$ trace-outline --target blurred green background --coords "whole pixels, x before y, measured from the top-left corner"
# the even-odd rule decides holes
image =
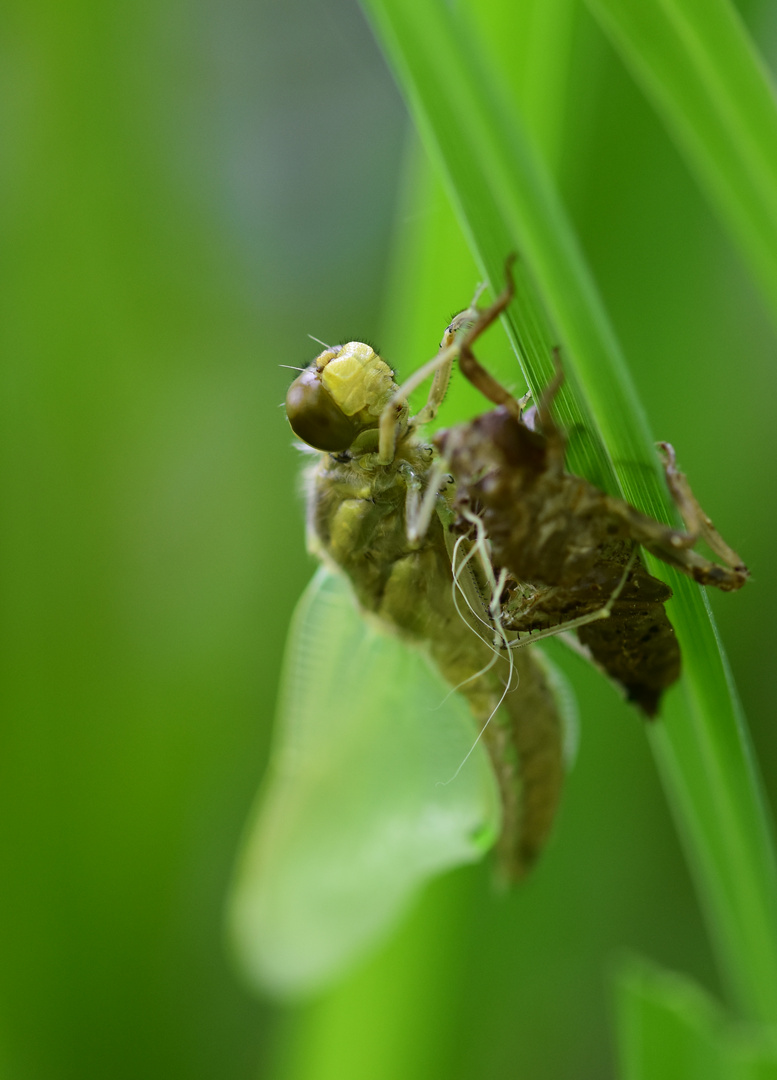
[[[417,151],[399,98],[358,7],[349,0],[294,2],[16,3],[3,19],[2,307],[3,578],[0,989],[0,1076],[23,1080],[119,1077],[253,1078],[462,1077],[599,1078],[613,1073],[610,974],[623,950],[635,949],[721,993],[700,916],[639,721],[604,682],[572,657],[562,659],[581,699],[582,743],[553,842],[528,885],[509,897],[494,896],[487,865],[453,874],[431,886],[396,936],[340,988],[297,1009],[259,1000],[238,980],[224,944],[223,905],[240,833],[267,756],[277,677],[290,612],[313,568],[304,548],[298,461],[280,405],[290,376],[279,364],[302,365],[318,350],[307,338],[377,340],[401,372],[431,355],[450,311],[465,304],[478,275],[453,225],[430,305],[417,235],[450,219],[438,193],[419,201]],[[563,129],[547,142],[565,198],[632,368],[656,437],[672,439],[702,501],[754,572],[741,596],[711,596],[772,801],[777,793],[774,543],[777,528],[774,334],[755,288],[650,107],[583,8],[575,12]],[[777,51],[777,22],[769,0],[738,4],[768,63]],[[428,346],[410,357],[396,354],[410,329]]]

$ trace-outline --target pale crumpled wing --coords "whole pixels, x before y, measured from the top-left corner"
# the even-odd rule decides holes
[[[330,981],[387,933],[420,885],[443,870],[480,859],[499,833],[500,815],[496,785],[484,750],[478,744],[454,781],[447,783],[470,751],[477,733],[465,700],[450,690],[419,653],[367,623],[357,610],[347,581],[322,567],[301,599],[294,617],[286,654],[273,760],[245,839],[230,904],[230,930],[242,966],[254,984],[280,996],[302,995]]]

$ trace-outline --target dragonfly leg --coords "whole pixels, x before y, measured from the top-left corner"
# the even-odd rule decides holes
[[[517,399],[486,370],[475,357],[471,347],[474,342],[508,306],[514,295],[514,284],[510,267],[515,258],[511,256],[505,264],[506,287],[490,307],[482,311],[460,342],[460,369],[465,376],[493,404],[506,407],[512,416],[523,423],[528,421],[523,415],[532,393]],[[556,424],[552,416],[551,406],[564,381],[564,373],[561,365],[559,349],[555,348],[553,352],[555,371],[554,377],[542,393],[536,410],[547,444],[547,449],[553,465],[563,469],[566,443],[563,432]]]
[[[428,378],[434,374],[434,378],[427,405],[408,422],[413,426],[426,422],[435,416],[447,388],[452,365],[459,351],[459,343],[454,340],[442,347],[434,357],[415,372],[405,382],[401,384],[381,414],[379,428],[379,448],[378,455],[380,463],[387,464],[393,462],[400,419],[410,394]]]
[[[379,461],[386,465],[393,460],[401,410],[410,394],[430,376],[434,377],[427,403],[409,422],[413,427],[434,420],[447,388],[453,363],[458,356],[465,375],[489,398],[487,387],[498,396],[498,403],[507,404],[516,415],[520,417],[520,406],[478,363],[471,351],[471,345],[495,320],[508,305],[514,294],[514,286],[510,269],[515,256],[509,256],[505,263],[506,287],[492,305],[481,310],[475,304],[483,288],[479,286],[469,307],[455,318],[446,330],[438,353],[400,386],[381,415],[379,441]]]
[[[668,550],[664,538],[644,545],[660,558],[677,566],[699,583],[713,585],[726,591],[738,589],[744,584],[750,573],[739,556],[722,538],[696,498],[685,475],[677,469],[675,452],[671,444],[663,442],[658,444],[664,454],[664,470],[669,490],[687,529],[687,534],[673,532],[669,539]],[[723,565],[714,562],[700,555],[691,549],[698,539],[703,540]]]
[[[733,570],[743,570],[744,566],[740,557],[721,537],[714,525],[697,500],[685,475],[677,469],[675,452],[672,445],[662,441],[659,446],[665,455],[664,470],[669,490],[689,533],[701,537],[718,558]]]
[[[647,516],[620,499],[607,497],[607,512],[622,520],[629,537],[661,560],[675,567],[700,584],[714,586],[724,591],[736,590],[743,586],[749,576],[749,571],[740,558],[722,539],[694,496],[685,476],[676,469],[674,451],[668,444],[660,444],[666,455],[665,471],[670,492],[688,531],[674,529]],[[699,539],[704,540],[723,565],[713,561],[693,550]]]
[[[410,421],[413,426],[420,426],[434,419],[445,396],[449,383],[456,354],[458,350],[456,343],[458,337],[476,323],[480,315],[480,310],[476,304],[486,285],[482,284],[477,286],[469,306],[454,317],[446,329],[441,340],[437,360],[440,356],[444,356],[435,371],[431,388],[425,405]]]
[[[421,492],[421,484],[415,476],[407,479],[407,494],[405,506],[406,535],[409,541],[414,544],[426,535],[431,521],[438,508],[439,499],[442,491],[450,480],[445,468],[445,463],[437,460],[428,473],[425,491]],[[400,465],[400,471],[405,472],[404,468]]]
[[[521,418],[522,405],[481,365],[472,352],[472,346],[477,339],[506,309],[514,296],[514,283],[511,269],[515,258],[512,254],[505,262],[505,287],[502,292],[489,307],[480,311],[477,319],[472,323],[459,342],[460,353],[459,360],[461,371],[470,382],[489,400],[496,405],[504,405],[517,419]]]

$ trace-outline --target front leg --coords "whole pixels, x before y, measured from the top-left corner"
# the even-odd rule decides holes
[[[438,355],[443,354],[447,357],[435,371],[432,384],[425,406],[411,420],[412,426],[420,426],[434,419],[445,396],[449,384],[457,348],[457,339],[477,321],[480,315],[477,302],[486,285],[478,285],[469,306],[453,318],[443,334]]]
[[[438,353],[409,377],[397,390],[381,415],[379,427],[379,461],[383,464],[391,463],[394,456],[400,416],[406,407],[410,394],[428,378],[434,376],[426,404],[409,422],[410,426],[417,427],[435,418],[448,387],[453,364],[460,351],[460,340],[464,331],[478,324],[482,314],[476,305],[484,286],[480,285],[476,290],[469,307],[456,316],[444,333]]]
[[[379,430],[379,460],[383,465],[393,461],[398,428],[398,418],[411,393],[428,378],[435,375],[426,406],[410,421],[411,427],[434,420],[447,388],[453,363],[458,356],[463,374],[488,398],[498,404],[504,404],[520,419],[521,406],[476,360],[471,350],[472,344],[496,319],[507,307],[514,295],[514,285],[510,269],[515,258],[511,254],[505,262],[506,287],[489,308],[477,309],[476,302],[483,287],[479,287],[469,308],[456,317],[445,331],[439,352],[400,386],[381,415]]]
[[[502,292],[489,307],[479,312],[478,317],[464,334],[459,342],[460,354],[460,369],[467,379],[493,404],[504,406],[519,420],[522,406],[479,362],[472,351],[472,346],[477,339],[508,307],[514,296],[515,289],[511,269],[516,256],[512,255],[507,258],[505,265],[505,287]]]

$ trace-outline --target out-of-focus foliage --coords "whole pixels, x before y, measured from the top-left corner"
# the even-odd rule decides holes
[[[355,5],[336,0],[322,4],[174,3],[15,3],[8,4],[3,28],[2,339],[3,554],[2,879],[0,901],[0,1074],[19,1080],[74,1078],[420,1077],[602,1077],[610,1068],[607,962],[627,945],[720,991],[693,896],[638,721],[596,674],[566,660],[581,701],[582,743],[554,840],[533,878],[515,895],[494,896],[485,865],[434,883],[398,936],[341,987],[304,1009],[281,1012],[252,1000],[231,969],[222,940],[222,905],[241,828],[263,768],[281,652],[291,610],[313,568],[304,555],[296,457],[280,408],[288,375],[277,364],[303,365],[317,348],[305,339],[376,338],[400,370],[431,355],[450,311],[467,303],[477,274],[458,235],[448,232],[440,265],[419,267],[412,253],[416,222],[401,209],[391,235],[403,158],[401,104]],[[740,596],[711,598],[774,799],[776,591],[770,574],[775,536],[774,338],[755,288],[657,118],[584,10],[572,3],[564,39],[547,39],[535,64],[565,70],[546,128],[565,199],[614,322],[656,436],[672,439],[701,499],[753,569],[754,580]],[[772,5],[754,0],[740,6],[768,61],[775,52]],[[421,354],[405,358],[390,351],[406,322]],[[521,31],[506,3],[501,48]],[[426,215],[447,223],[447,210],[432,191]],[[378,321],[384,294],[396,298]]]
[[[773,1029],[729,1022],[716,1003],[696,985],[677,975],[657,970],[644,962],[629,958],[619,974],[618,1022],[622,1080],[771,1080],[777,1073],[777,1040]]]

